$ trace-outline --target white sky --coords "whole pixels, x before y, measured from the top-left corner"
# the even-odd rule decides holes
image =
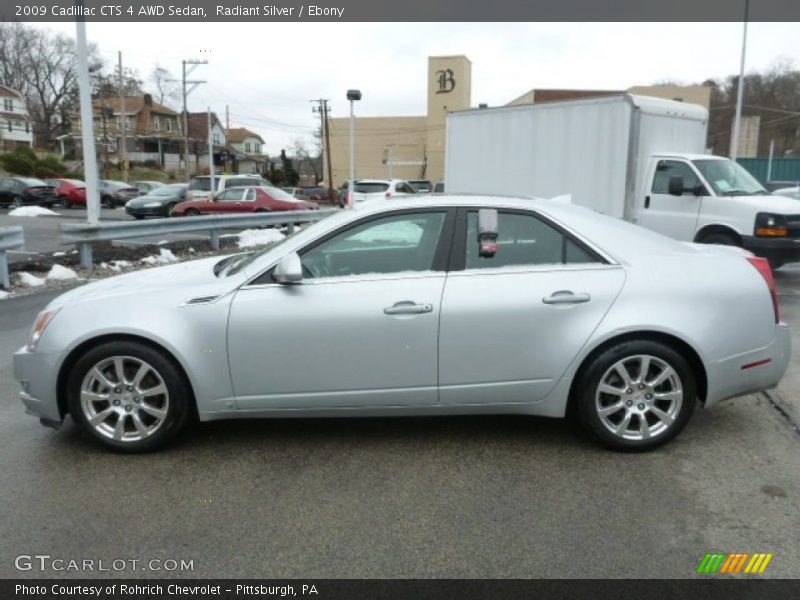
[[[667,80],[697,84],[707,78],[721,78],[739,71],[742,23],[188,23],[184,24],[148,23],[87,23],[87,34],[108,64],[115,63],[120,50],[126,66],[138,70],[147,88],[155,89],[147,79],[156,62],[179,78],[182,59],[209,59],[209,64],[198,67],[190,78],[208,80],[189,96],[189,111],[202,111],[209,105],[223,120],[226,104],[230,106],[231,126],[244,126],[261,134],[271,155],[290,147],[296,138],[310,139],[310,132],[320,124],[311,110],[310,98],[330,98],[333,116],[346,116],[349,109],[344,95],[348,88],[361,88],[364,99],[356,105],[357,114],[365,116],[418,115],[425,114],[427,56],[441,54],[465,54],[473,63],[472,103],[504,104],[532,88],[620,89]],[[779,59],[791,59],[800,69],[800,23],[754,23],[749,25],[747,71],[763,70]],[[74,22],[39,25],[74,36]]]

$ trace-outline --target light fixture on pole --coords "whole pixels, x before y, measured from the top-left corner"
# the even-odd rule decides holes
[[[354,207],[353,195],[354,193],[355,167],[355,126],[354,101],[360,101],[362,97],[361,90],[351,89],[347,91],[347,98],[350,103],[350,161],[349,170],[348,193],[348,201],[350,209]]]

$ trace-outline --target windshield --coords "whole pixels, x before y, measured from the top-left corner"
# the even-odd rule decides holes
[[[151,191],[148,195],[153,196],[171,196],[181,192],[181,186],[170,186],[161,186]]]
[[[764,188],[749,172],[739,165],[729,160],[711,159],[703,159],[693,161],[695,165],[717,195],[724,196],[735,196],[759,194],[768,194]]]
[[[189,182],[188,190],[197,191],[209,191],[211,190],[209,177],[196,177]]]
[[[18,180],[28,186],[44,186],[49,185],[44,182],[38,179],[28,178],[22,178]]]
[[[276,188],[263,186],[263,188],[273,199],[280,200],[289,201],[293,201],[297,200],[295,197],[288,193],[283,190]]]

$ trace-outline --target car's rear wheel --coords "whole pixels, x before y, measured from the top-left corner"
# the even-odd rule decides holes
[[[61,196],[59,199],[59,204],[61,208],[65,209],[69,209],[73,206],[72,205],[68,197],[66,196]]]
[[[14,196],[11,203],[14,208],[18,208],[23,206],[24,203],[22,197],[18,196]]]
[[[701,241],[706,244],[712,244],[734,246],[740,246],[739,240],[731,234],[720,232],[716,232],[705,236]]]
[[[67,401],[72,418],[93,438],[111,449],[127,452],[144,452],[157,449],[173,438],[184,426],[190,413],[191,399],[187,385],[179,369],[172,360],[160,351],[138,342],[125,341],[104,343],[89,351],[78,360],[70,372],[67,383]]]
[[[185,210],[185,216],[199,216],[200,212],[196,209],[192,208],[189,208]]]
[[[589,434],[614,450],[645,451],[653,449],[673,439],[688,423],[696,403],[697,391],[695,376],[688,361],[673,348],[663,343],[645,340],[623,342],[606,349],[593,359],[578,380],[576,400],[579,420]]]
[[[106,208],[114,208],[114,203],[113,199],[109,196],[103,196],[101,199],[101,205]]]

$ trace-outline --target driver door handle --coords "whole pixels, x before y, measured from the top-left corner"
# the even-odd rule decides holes
[[[546,304],[576,304],[589,302],[591,298],[590,294],[586,293],[580,293],[576,294],[568,290],[561,290],[553,293],[549,296],[542,298],[542,302]]]
[[[390,307],[384,308],[383,313],[389,315],[400,315],[421,314],[428,313],[433,311],[433,304],[418,304],[411,301],[402,301],[396,303]]]

